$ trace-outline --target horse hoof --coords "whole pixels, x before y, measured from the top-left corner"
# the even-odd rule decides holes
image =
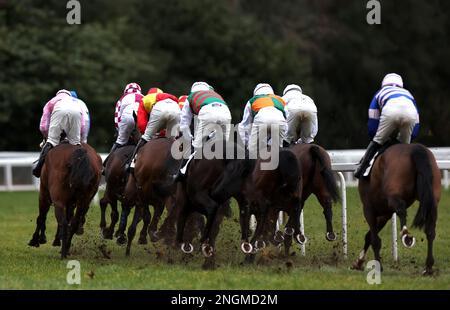
[[[190,243],[182,243],[181,245],[181,249],[183,253],[187,254],[191,254],[193,252],[194,248],[192,244]]]
[[[40,245],[40,244],[37,240],[33,239],[29,241],[28,245],[34,247],[39,247]]]
[[[81,226],[77,229],[76,234],[77,235],[83,235],[84,233],[84,228]]]
[[[127,238],[123,235],[119,235],[119,236],[116,241],[118,245],[123,245],[127,242]]]
[[[260,241],[258,239],[255,243],[255,247],[256,251],[258,251],[264,249],[266,246],[266,244],[264,240]]]
[[[274,240],[276,243],[280,243],[284,242],[284,237],[282,232],[278,230],[278,231],[275,232],[274,236]]]
[[[326,235],[326,239],[329,241],[336,241],[337,237],[336,239],[336,234],[333,232],[327,232]]]
[[[202,247],[202,254],[206,257],[211,257],[213,254],[214,248],[208,244],[203,244]]]
[[[301,245],[305,245],[306,244],[308,239],[307,238],[306,236],[301,234],[297,234],[295,237],[296,241]]]
[[[147,238],[143,237],[145,238],[139,238],[138,243],[138,244],[143,245],[149,244],[148,243]]]
[[[402,236],[402,243],[406,248],[410,248],[414,247],[416,241],[415,237],[410,237],[412,236],[406,234]]]
[[[435,273],[434,272],[432,268],[428,268],[428,266],[422,273],[423,276],[431,276]]]
[[[39,244],[46,244],[47,242],[47,240],[45,236],[41,236],[39,239]]]
[[[154,232],[149,232],[149,234],[151,242],[156,242],[160,240],[159,235],[157,231],[152,231]]]
[[[250,254],[253,250],[253,245],[252,247],[251,243],[247,242],[242,242],[241,244],[241,248],[242,252],[246,254]]]
[[[364,265],[363,267],[364,261],[364,260],[359,259],[357,260],[352,264],[351,269],[354,270],[364,271]]]
[[[291,227],[285,227],[284,234],[290,236],[292,236],[294,233],[294,229]]]
[[[55,239],[52,244],[52,246],[57,247],[61,246],[61,240],[59,239]]]

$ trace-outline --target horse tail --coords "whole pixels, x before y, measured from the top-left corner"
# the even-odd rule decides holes
[[[69,164],[70,169],[69,178],[69,183],[71,188],[77,190],[83,190],[89,187],[92,181],[95,176],[93,169],[91,168],[91,164],[86,149],[79,147],[72,153]]]
[[[313,160],[319,168],[320,173],[324,182],[326,188],[332,199],[336,203],[339,199],[339,193],[336,180],[331,169],[327,164],[323,154],[320,149],[317,145],[313,145],[310,149],[310,153]]]
[[[433,191],[433,176],[432,167],[426,149],[420,145],[416,145],[413,149],[411,156],[413,162],[416,168],[417,173],[416,180],[416,185],[419,201],[419,208],[413,222],[413,227],[422,228],[431,224],[434,218],[433,213],[436,207],[435,197]]]
[[[279,170],[281,175],[282,181],[282,186],[287,190],[291,192],[294,191],[300,187],[301,175],[300,167],[297,158],[293,152],[289,150],[281,150],[279,160]]]

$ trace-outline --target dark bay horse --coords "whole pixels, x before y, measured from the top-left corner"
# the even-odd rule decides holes
[[[105,177],[106,187],[104,195],[100,201],[101,215],[100,227],[104,238],[112,240],[115,226],[119,218],[119,214],[117,206],[119,200],[123,205],[124,194],[128,176],[124,168],[124,164],[131,156],[136,145],[129,144],[119,148],[109,156],[105,169]],[[106,208],[109,203],[111,206],[111,222],[108,228],[106,226]],[[134,197],[131,194],[130,197]]]
[[[359,191],[364,210],[364,215],[369,226],[370,230],[366,233],[364,247],[358,258],[352,266],[356,269],[363,269],[363,265],[368,248],[371,244],[374,251],[375,259],[381,263],[380,251],[381,241],[378,234],[392,216],[394,212],[399,216],[402,229],[401,234],[403,244],[408,247],[413,247],[415,239],[409,234],[406,224],[407,208],[412,205],[414,201],[419,200],[419,208],[413,222],[413,226],[424,229],[427,239],[427,256],[424,274],[432,274],[434,261],[433,254],[433,243],[435,236],[435,230],[437,218],[437,207],[440,199],[441,189],[441,175],[433,154],[425,146],[418,144],[397,144],[390,147],[376,159],[369,177],[359,179]]]
[[[102,162],[100,157],[93,148],[86,144],[79,146],[75,146],[65,143],[63,143],[49,151],[42,172],[40,180],[39,205],[39,214],[35,231],[28,245],[37,247],[41,244],[46,242],[45,229],[46,216],[52,203],[55,207],[55,213],[58,224],[57,234],[55,238],[54,245],[58,245],[62,240],[61,258],[66,258],[69,253],[72,238],[82,223],[89,208],[89,204],[97,192],[101,176]]]
[[[296,156],[301,164],[302,181],[303,185],[301,203],[301,211],[303,209],[305,202],[311,194],[315,195],[323,209],[323,213],[326,221],[326,232],[325,236],[328,241],[336,241],[336,236],[333,230],[332,221],[332,204],[337,202],[339,198],[337,183],[331,168],[331,160],[327,152],[321,146],[313,144],[295,144],[289,148]]]
[[[136,165],[133,174],[130,175],[130,179],[133,178],[137,189],[136,196],[136,206],[133,221],[129,227],[127,237],[128,241],[126,254],[129,255],[132,242],[136,232],[136,227],[140,220],[144,219],[144,229],[149,222],[148,233],[152,241],[158,241],[158,236],[157,231],[160,218],[164,210],[166,203],[174,202],[175,184],[173,178],[180,166],[180,160],[174,159],[171,153],[171,149],[174,139],[168,138],[155,138],[146,143],[139,151],[136,158]],[[140,243],[147,243],[142,239],[145,239],[147,232],[143,229],[141,233]],[[149,208],[149,204],[154,207],[154,213],[152,219]]]
[[[220,229],[220,225],[226,215],[228,217],[231,215],[230,202],[231,195],[214,196],[213,192],[222,176],[230,161],[226,159],[215,158],[211,159],[201,158],[203,159],[193,159],[189,165],[185,176],[181,181],[177,183],[176,206],[177,216],[177,235],[176,239],[177,243],[181,245],[181,250],[186,253],[193,252],[193,247],[189,240],[189,232],[192,228],[187,225],[188,219],[196,214],[200,214],[206,217],[206,222],[200,240],[202,254],[206,257],[202,268],[210,269],[215,267],[215,241]],[[235,152],[237,151],[233,143],[227,143],[223,142],[223,150],[230,148]]]
[[[246,254],[250,254],[248,261],[253,261],[256,251],[266,246],[262,236],[271,224],[270,219],[276,216],[280,210],[288,213],[289,217],[285,232],[290,235],[294,235],[298,243],[304,242],[300,230],[299,216],[300,212],[300,201],[302,193],[302,180],[301,165],[294,153],[286,149],[281,149],[279,153],[279,163],[275,170],[263,170],[261,164],[265,161],[259,160],[236,160],[229,163],[223,175],[216,185],[213,191],[213,196],[222,198],[235,197],[238,203],[240,210],[241,240],[242,240],[241,249]],[[257,226],[251,242],[247,241],[250,237],[249,224],[251,214],[254,214],[257,220]]]

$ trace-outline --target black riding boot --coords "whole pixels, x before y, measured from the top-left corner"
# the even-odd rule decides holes
[[[381,145],[376,142],[372,141],[371,141],[362,159],[361,158],[360,164],[356,170],[354,174],[355,178],[360,178],[367,168],[371,160],[381,146]]]
[[[41,170],[44,164],[45,160],[45,158],[48,152],[53,146],[48,142],[46,142],[41,151],[40,156],[37,163],[35,167],[33,168],[32,173],[35,177],[39,178],[41,174]]]
[[[116,143],[114,143],[108,155],[103,162],[102,176],[103,175],[105,175],[105,168],[108,161],[111,155],[115,150],[121,146],[120,144]]]
[[[135,148],[132,155],[131,156],[127,161],[125,165],[125,168],[126,172],[130,172],[131,170],[131,163],[134,159],[140,148],[148,142],[145,139],[141,138]]]
[[[287,148],[292,144],[290,143],[285,140],[283,140],[282,148],[283,146],[283,148]]]

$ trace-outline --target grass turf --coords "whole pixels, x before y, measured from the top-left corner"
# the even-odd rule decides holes
[[[125,257],[125,248],[115,245],[115,241],[104,241],[100,238],[99,225],[100,211],[98,205],[93,205],[88,213],[84,236],[74,236],[71,259],[79,260],[81,265],[81,285],[68,285],[66,281],[68,260],[59,259],[59,249],[51,246],[56,226],[52,207],[47,220],[47,243],[36,249],[26,246],[35,228],[35,221],[37,214],[38,192],[0,193],[0,289],[200,289],[285,289],[289,290],[310,289],[450,289],[450,228],[446,225],[450,220],[448,208],[450,200],[450,191],[444,191],[439,208],[439,216],[434,250],[436,275],[429,277],[420,276],[424,266],[426,251],[426,239],[424,233],[414,229],[410,230],[418,240],[414,249],[406,249],[399,243],[399,263],[394,263],[391,253],[390,222],[381,233],[384,269],[381,285],[368,285],[365,272],[350,270],[350,266],[362,247],[364,235],[368,228],[362,213],[362,208],[356,189],[349,189],[347,194],[348,204],[348,234],[349,258],[345,261],[342,256],[341,241],[329,242],[325,240],[325,223],[320,206],[313,196],[305,205],[305,232],[309,239],[304,258],[297,247],[290,251],[296,254],[286,258],[278,257],[277,249],[271,249],[272,255],[258,256],[254,265],[241,265],[243,255],[239,248],[240,244],[239,226],[237,219],[237,207],[233,203],[233,217],[224,220],[217,242],[217,269],[212,271],[201,270],[203,258],[199,252],[188,258],[178,250],[169,250],[161,244],[133,245],[131,257]],[[341,240],[340,207],[338,203],[334,208],[334,229]],[[111,259],[105,259],[98,248],[104,243],[111,254]],[[408,210],[410,225],[417,209],[415,205]],[[373,257],[373,251],[369,250],[368,260]]]

